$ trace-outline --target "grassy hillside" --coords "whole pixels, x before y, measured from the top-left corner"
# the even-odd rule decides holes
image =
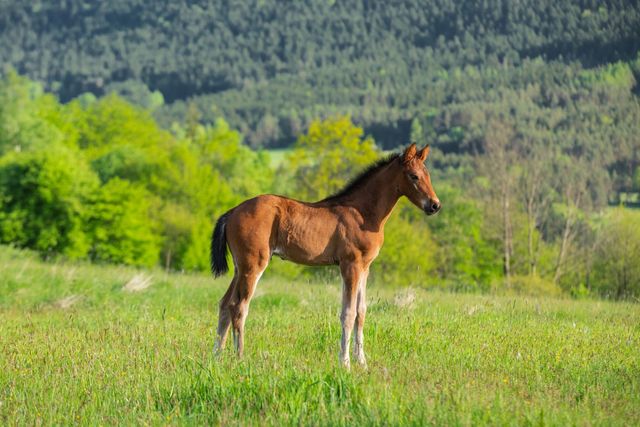
[[[214,280],[205,276],[166,274],[158,270],[142,272],[151,277],[151,286],[139,292],[126,292],[122,287],[139,272],[130,268],[41,262],[29,252],[0,248],[0,418],[3,425],[48,424],[188,424],[221,423],[233,425],[262,424],[344,424],[581,425],[629,425],[640,420],[640,308],[636,304],[429,293],[414,289],[395,291],[370,288],[370,307],[365,339],[370,369],[347,372],[337,368],[339,291],[337,283],[315,284],[282,281],[266,274],[253,301],[247,327],[247,351],[244,359],[238,362],[229,350],[218,360],[211,353],[216,303],[226,287],[228,278]]]

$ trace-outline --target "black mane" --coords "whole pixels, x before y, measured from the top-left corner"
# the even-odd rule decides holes
[[[347,183],[342,189],[320,201],[323,202],[336,200],[345,196],[361,186],[365,182],[376,172],[380,169],[388,165],[395,160],[401,155],[396,153],[378,160],[368,166],[361,172]]]

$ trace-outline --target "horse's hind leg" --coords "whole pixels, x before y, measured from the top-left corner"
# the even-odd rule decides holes
[[[226,341],[231,323],[231,312],[229,306],[234,293],[237,280],[237,273],[235,273],[229,287],[219,303],[219,316],[216,341],[214,347],[214,352],[219,353],[225,346]]]
[[[268,249],[265,253],[254,256],[248,257],[244,260],[239,261],[238,265],[237,280],[233,297],[230,307],[231,320],[233,328],[234,340],[236,349],[238,356],[242,356],[244,348],[244,327],[249,308],[249,304],[255,290],[257,284],[268,263],[269,255]]]

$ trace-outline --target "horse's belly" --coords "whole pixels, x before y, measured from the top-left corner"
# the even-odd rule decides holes
[[[284,260],[291,261],[295,263],[312,266],[317,265],[332,265],[337,263],[337,261],[334,257],[328,256],[325,254],[316,254],[294,250],[281,250],[277,247],[273,252],[273,254]]]
[[[311,265],[321,265],[334,264],[338,261],[335,252],[335,234],[336,228],[331,221],[324,221],[320,218],[307,218],[306,221],[290,222],[280,229],[278,235],[277,243],[273,250],[273,254],[287,260],[302,264]]]

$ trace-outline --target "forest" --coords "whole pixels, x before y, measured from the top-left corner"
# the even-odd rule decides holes
[[[370,162],[413,141],[434,148],[427,163],[444,210],[429,220],[408,203],[401,203],[387,226],[384,250],[372,269],[371,282],[384,286],[408,285],[471,292],[505,292],[623,299],[640,297],[640,115],[640,6],[635,2],[614,1],[532,2],[483,1],[299,2],[292,4],[268,0],[227,5],[223,2],[90,2],[72,0],[56,2],[0,2],[0,57],[4,66],[0,83],[0,243],[32,249],[48,259],[59,257],[187,271],[207,271],[209,239],[215,218],[240,201],[264,192],[315,201],[339,189]],[[337,278],[334,270],[304,268],[274,260],[273,273],[288,278]]]
[[[542,109],[555,108],[566,99],[581,96],[591,67],[636,59],[640,34],[640,3],[631,0],[513,1],[504,0],[464,1],[445,0],[331,1],[290,2],[279,0],[253,0],[240,2],[147,0],[98,2],[71,0],[50,2],[17,0],[0,2],[0,59],[20,73],[43,83],[46,90],[56,93],[64,103],[86,92],[101,96],[115,91],[138,105],[151,108],[164,127],[184,120],[192,103],[199,107],[202,122],[213,123],[220,115],[245,136],[245,142],[254,147],[289,146],[314,119],[348,114],[384,148],[394,148],[408,138],[412,119],[433,120],[438,139],[450,150],[463,150],[477,135],[448,133],[451,115],[457,118],[453,126],[475,128],[474,111],[478,102],[498,103],[506,97],[528,99]]]

